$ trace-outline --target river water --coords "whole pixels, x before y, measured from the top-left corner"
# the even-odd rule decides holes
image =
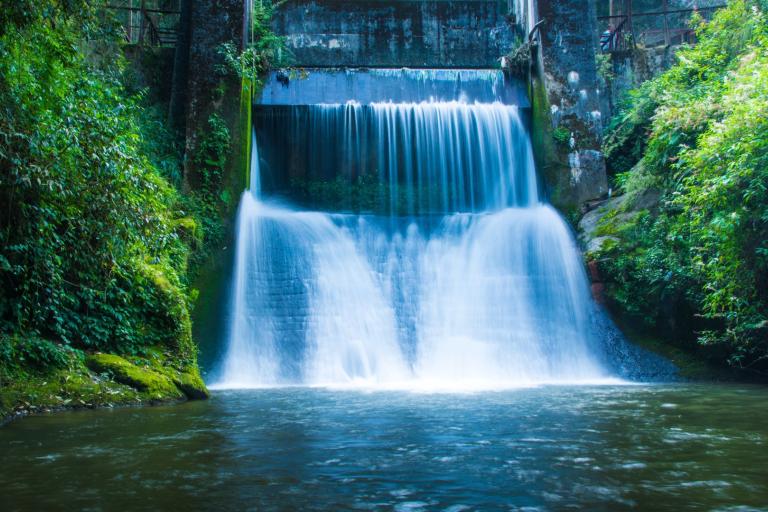
[[[568,510],[768,510],[768,389],[758,387],[680,384],[644,386],[544,387],[467,394],[289,388],[216,392],[210,401],[147,408],[83,411],[28,418],[0,429],[2,452],[0,510]]]

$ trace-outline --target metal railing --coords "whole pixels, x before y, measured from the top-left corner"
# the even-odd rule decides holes
[[[664,0],[660,10],[645,12],[631,12],[631,2],[628,13],[616,14],[605,16],[598,16],[599,25],[601,29],[600,36],[600,48],[604,53],[623,51],[641,46],[648,47],[671,46],[685,43],[690,44],[695,44],[695,28],[691,27],[690,22],[694,12],[705,19],[710,19],[716,10],[725,6],[723,5],[693,8],[680,8],[670,9],[666,0]]]
[[[177,33],[180,15],[179,0],[114,0],[105,6],[107,10],[114,12],[117,19],[120,23],[125,41],[130,44],[153,46],[163,46],[172,47],[176,45]]]

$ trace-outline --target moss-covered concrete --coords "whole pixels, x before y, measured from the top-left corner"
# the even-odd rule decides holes
[[[221,73],[222,56],[217,52],[223,43],[231,43],[242,49],[248,36],[245,3],[237,0],[202,0],[194,4],[191,22],[190,70],[187,96],[185,183],[192,189],[199,187],[200,178],[192,157],[196,153],[201,136],[205,135],[209,117],[215,114],[221,117],[229,130],[231,144],[222,178],[220,197],[224,203],[218,213],[218,221],[224,230],[223,240],[215,247],[206,247],[206,260],[196,270],[191,287],[198,291],[192,315],[193,338],[201,350],[202,366],[211,365],[216,358],[225,324],[229,282],[232,270],[235,218],[240,196],[248,186],[251,149],[251,112],[253,92],[256,85],[250,80]]]
[[[552,204],[564,212],[575,208],[564,194],[567,184],[562,183],[563,176],[567,175],[568,167],[561,156],[560,151],[553,135],[554,130],[550,112],[550,106],[544,81],[539,76],[533,75],[530,81],[529,93],[531,101],[531,139],[538,172],[544,183],[548,198]]]
[[[192,313],[193,337],[202,354],[202,362],[203,368],[212,366],[219,355],[222,345],[222,335],[225,329],[226,311],[229,301],[229,289],[233,268],[233,253],[235,245],[234,233],[236,206],[243,191],[249,187],[250,175],[252,116],[252,104],[257,85],[252,80],[242,79],[240,86],[238,110],[236,115],[232,114],[230,105],[224,112],[229,112],[228,123],[237,136],[233,137],[228,160],[230,164],[224,180],[225,191],[232,199],[232,207],[221,212],[221,222],[228,228],[223,246],[210,250],[210,256],[205,263],[198,271],[193,282],[193,288],[200,291]],[[230,99],[229,104],[235,103]]]
[[[533,146],[539,168],[551,202],[573,222],[586,202],[601,198],[609,192],[604,160],[600,147],[602,132],[602,118],[599,91],[601,87],[596,64],[596,14],[594,0],[540,0],[537,4],[540,23],[531,54],[533,61],[530,93],[533,110]]]
[[[73,353],[66,368],[43,370],[31,368],[15,368],[12,372],[4,371],[0,377],[0,424],[22,416],[65,409],[142,405],[207,398],[209,393],[195,366],[180,368],[174,365],[174,359],[158,349],[152,349],[142,356],[126,356],[98,353],[85,355]]]

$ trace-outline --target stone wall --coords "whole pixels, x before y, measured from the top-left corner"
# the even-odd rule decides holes
[[[677,46],[665,47],[644,48],[640,47],[636,49],[617,52],[611,54],[611,62],[612,76],[606,90],[606,97],[609,113],[614,114],[622,96],[630,90],[639,86],[644,82],[653,78],[665,71],[674,63],[675,52],[681,47]],[[606,121],[610,118],[606,116]]]
[[[596,59],[597,39],[597,24],[595,0],[538,0],[538,20],[542,21],[533,50],[535,62],[532,84],[534,139],[538,163],[549,189],[552,202],[566,212],[580,209],[584,203],[604,196],[608,191],[604,160],[600,149],[602,134],[602,118],[600,88]]]
[[[250,114],[250,99],[246,98],[243,110],[243,85],[240,79],[230,73],[222,73],[220,69],[223,60],[218,51],[223,43],[234,43],[236,47],[244,47],[248,0],[191,0],[189,66],[187,81],[185,183],[187,187],[194,188],[200,185],[201,178],[193,162],[201,137],[208,131],[208,119],[214,113],[222,118],[229,129],[232,141],[231,150],[225,171],[223,196],[227,196],[226,206],[220,214],[229,231],[223,246],[214,250],[208,263],[201,269],[192,287],[201,291],[193,311],[193,334],[203,357],[200,362],[203,368],[209,365],[216,354],[226,323],[228,288],[232,268],[234,239],[233,230],[235,213],[239,197],[246,185]]]
[[[448,68],[498,68],[498,59],[509,51],[514,41],[511,20],[507,15],[507,2],[495,0],[364,0],[355,2],[336,0],[289,0],[278,9],[273,24],[275,32],[285,36],[296,66],[303,67],[421,67]]]

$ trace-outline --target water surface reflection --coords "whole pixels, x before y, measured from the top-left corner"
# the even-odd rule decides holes
[[[2,455],[0,509],[179,510],[558,510],[577,508],[592,510],[715,510],[768,510],[768,412],[765,407],[768,392],[765,388],[704,385],[573,388],[549,387],[491,393],[453,394],[341,391],[301,388],[217,393],[211,401],[165,407],[77,412],[29,418],[0,429]]]

